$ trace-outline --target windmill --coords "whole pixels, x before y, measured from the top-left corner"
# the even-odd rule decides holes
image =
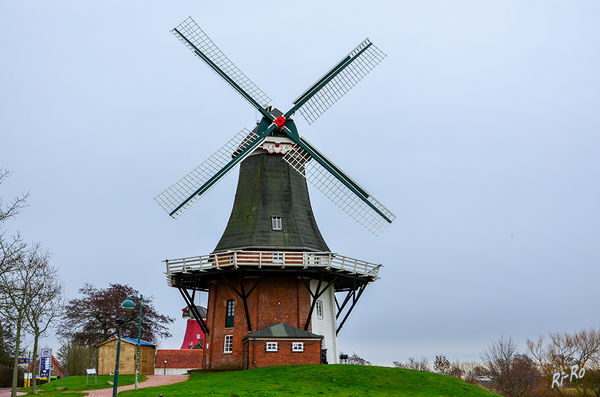
[[[363,41],[293,102],[293,106],[285,113],[271,106],[271,99],[233,64],[190,16],[171,31],[181,42],[220,76],[257,110],[262,118],[252,130],[244,128],[209,158],[155,198],[159,205],[173,218],[177,218],[236,166],[241,165],[234,206],[225,231],[214,251],[210,255],[166,260],[168,285],[178,288],[192,312],[196,311],[195,292],[208,292],[208,312],[206,321],[197,313],[193,313],[206,337],[205,368],[232,367],[249,368],[270,364],[256,359],[256,340],[265,340],[266,335],[289,342],[294,337],[320,344],[320,360],[326,362],[337,362],[337,335],[368,284],[376,279],[381,266],[332,253],[320,234],[310,204],[306,180],[322,192],[345,212],[373,233],[379,234],[395,219],[394,214],[351,178],[307,140],[299,135],[293,117],[298,111],[310,125],[386,57],[368,38]],[[296,359],[298,363],[312,362],[308,355]],[[235,314],[240,303],[243,307],[243,316]]]

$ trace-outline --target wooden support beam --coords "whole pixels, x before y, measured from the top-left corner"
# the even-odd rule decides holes
[[[366,283],[359,287],[359,291],[357,295],[355,297],[353,292],[353,302],[348,311],[345,315],[342,321],[336,330],[336,337],[339,333],[339,332],[343,326],[347,319],[350,314],[364,291],[367,285]]]
[[[247,299],[254,290],[262,280],[262,275],[251,288],[248,292],[245,291],[244,282],[244,277],[242,276],[239,277],[240,288],[239,290],[226,278],[224,274],[222,274],[221,277],[235,293],[239,296],[243,303],[246,319],[248,331],[249,333],[252,332],[252,325],[249,313],[248,302],[247,304]]]
[[[312,317],[316,303],[318,299],[330,286],[334,284],[336,278],[335,278],[329,282],[321,289],[320,288],[323,281],[323,274],[321,274],[317,287],[314,293],[311,291],[310,284],[305,281],[304,278],[301,278],[304,284],[307,288],[313,300],[304,326],[304,330],[308,330],[308,326],[310,325],[310,321]]]

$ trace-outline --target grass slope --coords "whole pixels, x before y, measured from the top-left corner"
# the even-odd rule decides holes
[[[168,386],[141,389],[137,391],[126,391],[119,393],[119,397],[156,397],[161,393],[165,396],[172,397],[203,396],[235,396],[239,397],[276,396],[401,396],[438,397],[450,396],[471,397],[500,397],[496,394],[454,378],[431,373],[403,369],[352,365],[315,365],[313,366],[288,366],[264,368],[245,371],[219,372],[211,372],[192,374],[189,381]]]

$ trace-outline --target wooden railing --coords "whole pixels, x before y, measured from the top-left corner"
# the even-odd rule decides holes
[[[238,250],[199,256],[165,260],[168,280],[170,281],[170,276],[177,273],[188,273],[197,271],[201,272],[209,270],[246,267],[260,268],[264,267],[293,268],[323,268],[327,270],[344,271],[350,273],[377,278],[381,265],[379,265],[329,252],[259,251],[242,251]]]

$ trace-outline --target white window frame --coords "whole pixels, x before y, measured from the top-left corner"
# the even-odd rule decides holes
[[[283,230],[282,229],[282,217],[278,216],[272,216],[272,230],[277,231]]]
[[[321,300],[317,300],[315,306],[315,313],[317,318],[319,319],[323,319],[323,301]]]
[[[307,264],[310,265],[316,266],[320,265],[321,260],[320,256],[319,256],[315,254],[307,254]]]
[[[233,328],[235,323],[235,300],[231,299],[228,299],[226,303],[226,311],[225,324],[226,328]],[[233,322],[231,325],[227,325],[227,321],[230,317]]]
[[[224,340],[224,354],[231,354],[233,350],[233,335],[225,335]]]
[[[292,342],[292,352],[304,352],[304,342]]]
[[[273,252],[272,255],[272,262],[275,263],[284,263],[284,253],[282,252]]]
[[[278,350],[278,342],[266,342],[265,348],[267,352],[277,352]]]

